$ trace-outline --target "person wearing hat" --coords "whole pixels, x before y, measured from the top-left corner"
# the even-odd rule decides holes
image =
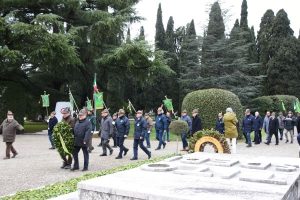
[[[10,159],[10,152],[14,153],[13,154],[12,158],[15,158],[18,153],[17,152],[13,146],[13,144],[15,141],[16,136],[16,132],[17,130],[21,131],[24,130],[23,126],[18,123],[14,118],[14,116],[12,112],[10,111],[7,112],[7,117],[2,123],[0,126],[0,132],[2,132],[3,138],[3,142],[7,143],[6,144],[6,157],[5,155],[4,159]]]
[[[140,109],[139,111],[137,111],[135,120],[134,129],[134,138],[133,151],[134,155],[132,159],[131,157],[131,160],[137,160],[138,158],[138,146],[148,155],[148,159],[152,158],[151,157],[151,153],[143,144],[145,136],[147,132],[147,123],[145,119],[143,117],[143,113]]]
[[[58,123],[58,121],[55,115],[56,115],[56,112],[54,111],[52,112],[51,112],[48,124],[48,135],[51,146],[49,149],[55,149],[55,145],[54,144],[52,134],[53,136],[53,130],[54,126]]]
[[[290,141],[291,145],[293,143],[294,131],[294,127],[296,123],[296,121],[294,117],[293,118],[293,114],[290,110],[288,113],[288,114],[283,121],[284,123],[284,134],[286,139],[286,143],[290,142],[289,141],[289,137],[288,137],[290,134]]]
[[[188,149],[188,144],[187,137],[190,132],[192,128],[192,123],[191,118],[187,115],[187,111],[185,110],[183,110],[181,114],[181,120],[185,121],[187,123],[189,130],[188,128],[188,132],[183,132],[181,135],[181,136],[183,147],[182,151],[187,151]]]
[[[107,156],[107,149],[109,149],[110,153],[111,156],[113,152],[113,150],[109,144],[109,138],[112,136],[114,129],[112,122],[113,122],[112,118],[109,115],[109,111],[106,109],[104,109],[101,113],[102,118],[101,121],[101,133],[102,145],[103,153],[99,156]]]
[[[92,138],[92,126],[91,122],[87,119],[87,112],[85,109],[81,109],[78,115],[79,120],[76,123],[74,129],[74,148],[73,152],[74,162],[73,168],[71,169],[72,171],[77,170],[79,170],[79,165],[78,154],[81,149],[82,149],[84,157],[84,166],[82,171],[86,171],[88,170],[89,160],[89,154],[88,149],[90,138],[91,136]]]
[[[157,115],[155,120],[156,138],[159,142],[158,147],[154,150],[160,150],[162,145],[163,147],[164,149],[166,145],[166,142],[163,141],[163,135],[166,134],[167,130],[167,119],[165,115],[163,114],[163,110],[160,106],[157,111]]]
[[[233,111],[232,108],[227,108],[223,120],[224,118],[225,136],[226,140],[229,146],[233,145],[232,146],[232,153],[236,153],[236,139],[238,136],[237,125],[238,121],[236,115]]]
[[[192,126],[191,133],[192,135],[197,132],[201,130],[202,130],[202,126],[201,119],[199,116],[199,112],[198,109],[194,109],[192,112]]]
[[[87,114],[87,119],[91,122],[92,126],[92,133],[94,133],[95,130],[96,132],[96,118],[93,112],[93,110],[87,110],[88,116]],[[94,148],[92,144],[92,139],[93,137],[90,137],[90,139],[88,147],[88,152],[91,153],[94,149]],[[93,136],[93,134],[91,135]]]
[[[150,113],[146,113],[145,115],[145,119],[147,123],[147,132],[145,136],[145,137],[147,148],[151,148],[150,140],[150,136],[152,129],[153,125],[153,121],[149,114]]]
[[[72,117],[70,108],[68,107],[65,108],[61,110],[62,116],[62,122],[68,124],[71,128],[74,133],[75,122],[76,122],[74,118]],[[60,167],[63,169],[71,169],[72,160],[72,156],[71,155],[61,154],[60,155],[63,160],[63,165]],[[64,139],[64,135],[62,135],[63,140]]]
[[[117,148],[118,147],[117,138],[117,134],[116,121],[118,117],[118,114],[116,113],[114,113],[112,118],[113,122],[112,120],[113,130],[113,136],[112,134],[113,142],[113,148]]]
[[[124,152],[124,156],[126,155],[129,150],[129,149],[124,146],[124,141],[128,136],[130,128],[130,124],[129,120],[125,115],[125,111],[122,109],[120,109],[118,113],[118,117],[116,121],[117,135],[117,139],[119,147],[120,150],[118,156],[117,155],[116,159],[122,159],[123,154]]]

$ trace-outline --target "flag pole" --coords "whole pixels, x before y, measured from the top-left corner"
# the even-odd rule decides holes
[[[136,114],[136,110],[130,100],[129,98],[128,100],[130,105],[133,109]]]
[[[97,120],[97,115],[96,111],[97,113],[96,106],[96,102],[95,104],[96,100],[95,102],[96,98],[95,100],[95,95],[94,96],[93,94],[94,106],[94,114],[96,122]],[[94,81],[96,81],[97,74],[95,72],[94,75]],[[94,95],[95,94],[95,88],[94,87]],[[95,128],[94,133],[96,130],[96,125]]]

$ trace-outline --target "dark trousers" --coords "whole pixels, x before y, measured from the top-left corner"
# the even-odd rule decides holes
[[[243,132],[243,135],[245,139],[245,143],[248,144],[248,142],[247,133],[245,132]]]
[[[54,147],[55,146],[53,140],[53,136],[51,135],[53,135],[52,131],[48,130],[48,136],[51,146]]]
[[[118,143],[116,135],[115,135],[112,137],[113,141],[113,145],[114,147],[119,146]]]
[[[255,137],[254,138],[255,144],[260,144],[261,142],[261,130],[256,130],[255,133]]]
[[[275,135],[276,140],[276,144],[280,143],[279,142],[278,137],[278,132],[273,132],[273,131],[269,133],[269,135],[267,143],[270,143],[272,139],[272,136]]]
[[[143,143],[144,141],[145,140],[138,139],[134,139],[133,149],[134,155],[133,157],[137,159],[138,159],[138,145],[148,156],[150,153],[146,147],[145,147]]]
[[[81,149],[82,149],[84,158],[84,169],[88,169],[89,159],[88,147],[81,147],[75,146],[74,149],[73,153],[74,161],[74,166],[72,167],[77,168],[79,168],[79,165],[78,154],[80,150]]]
[[[103,154],[107,154],[107,149],[109,149],[109,151],[113,151],[109,144],[109,139],[102,139],[102,144]]]
[[[147,132],[145,135],[145,139],[147,147],[151,148],[149,147],[151,147],[150,140],[150,134],[152,134]]]
[[[93,135],[92,135],[89,140],[88,145],[88,150],[90,151],[94,150],[94,148],[92,144]]]
[[[247,132],[246,134],[247,142],[248,145],[252,145],[251,136],[251,132]]]
[[[170,139],[170,135],[169,130],[168,128],[167,130],[163,135],[163,141],[168,141],[169,143]]]
[[[181,136],[183,146],[183,150],[184,149],[188,147],[187,137],[187,134],[186,133],[182,133]]]
[[[118,157],[122,157],[124,151],[128,151],[128,147],[127,149],[124,145],[124,142],[125,138],[123,137],[117,137],[119,148],[120,149]]]
[[[284,129],[279,129],[280,136],[280,140],[282,140],[283,136],[283,133]]]
[[[300,133],[298,133],[297,140],[300,147]]]
[[[6,157],[9,158],[10,158],[10,152],[14,153],[12,154],[17,154],[17,152],[13,146],[13,142],[6,142]]]
[[[156,138],[159,142],[158,149],[162,148],[161,147],[161,145],[165,145],[166,144],[163,140],[163,131],[161,130],[156,130],[156,134],[157,138]]]

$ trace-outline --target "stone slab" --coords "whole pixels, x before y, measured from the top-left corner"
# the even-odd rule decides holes
[[[271,162],[262,161],[258,161],[254,160],[253,161],[247,162],[242,163],[241,166],[242,167],[250,169],[257,169],[264,170],[271,166]]]
[[[219,166],[230,167],[240,162],[236,159],[212,159],[207,163],[208,165]]]

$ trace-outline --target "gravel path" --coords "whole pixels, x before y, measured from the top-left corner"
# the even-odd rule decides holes
[[[45,133],[41,133],[34,135],[18,135],[16,140],[15,147],[19,153],[16,159],[2,160],[2,158],[5,154],[5,143],[0,143],[0,155],[2,155],[0,161],[0,186],[1,184],[0,196],[11,194],[17,191],[39,187],[57,182],[67,180],[71,178],[80,176],[84,173],[80,171],[72,172],[60,169],[62,163],[58,153],[54,150],[49,150],[49,144],[47,136]],[[299,147],[297,143],[291,144],[280,143],[279,146],[275,146],[274,142],[268,146],[264,144],[254,146],[250,148],[246,148],[242,142],[238,144],[237,152],[241,154],[252,154],[266,156],[298,157],[298,153]],[[100,153],[102,153],[102,148],[97,147],[90,156],[90,161],[89,172],[97,171],[127,164],[133,162],[129,160],[132,156],[132,145],[133,141],[127,140],[125,145],[131,149],[123,160],[116,160],[115,158],[118,152],[118,149],[113,149],[115,150],[112,156],[103,157],[99,157]],[[175,153],[176,149],[176,142],[170,142],[164,150],[158,151],[151,150],[153,157],[157,157],[168,154]],[[139,149],[140,154],[139,159],[145,159],[148,157]],[[81,168],[83,163],[83,156],[81,151],[79,154]],[[99,143],[99,139],[95,138],[93,141],[95,147]],[[156,141],[152,143],[152,147],[156,147],[157,143]],[[2,141],[2,136],[0,136],[0,140]]]

